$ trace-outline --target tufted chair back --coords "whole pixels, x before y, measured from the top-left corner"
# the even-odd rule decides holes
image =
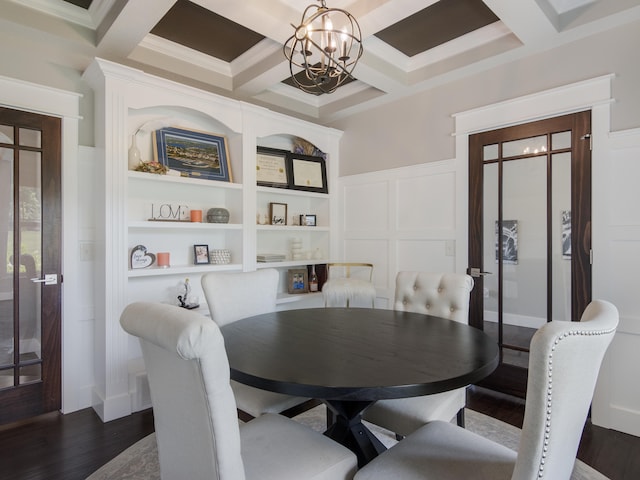
[[[474,284],[473,280],[469,275],[452,273],[437,273],[402,271],[397,274],[394,306],[394,310],[427,314],[456,321],[462,323],[468,323],[469,297]]]
[[[275,311],[279,278],[277,270],[270,268],[249,272],[214,272],[203,275],[201,281],[202,286],[212,319],[221,327],[225,325],[246,317]]]

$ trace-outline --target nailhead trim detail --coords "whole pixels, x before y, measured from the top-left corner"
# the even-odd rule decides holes
[[[580,336],[593,336],[609,334],[615,331],[615,329],[611,329],[609,330],[585,331],[573,331],[565,332],[556,337],[551,348],[551,352],[548,358],[548,369],[547,398],[547,405],[545,429],[544,442],[543,450],[539,464],[538,473],[538,478],[544,478],[544,467],[548,451],[549,440],[551,435],[552,394],[553,353],[560,341],[569,336],[579,335]]]

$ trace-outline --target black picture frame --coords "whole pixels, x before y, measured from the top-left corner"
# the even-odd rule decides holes
[[[290,185],[291,173],[291,163],[289,158],[290,152],[278,149],[257,146],[256,165],[256,182],[258,186],[262,186],[288,189]]]
[[[194,264],[198,265],[199,264],[210,264],[210,256],[209,249],[208,245],[204,244],[195,244],[193,248],[194,248]]]
[[[297,190],[321,193],[328,193],[326,165],[324,158],[313,156],[294,153],[289,153],[289,159],[291,166],[291,172],[289,186],[290,189]]]
[[[304,226],[315,227],[317,224],[316,214],[301,214],[299,218],[299,225]]]

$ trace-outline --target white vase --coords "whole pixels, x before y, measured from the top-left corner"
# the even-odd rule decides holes
[[[140,151],[137,146],[135,133],[132,138],[131,146],[128,151],[128,170],[135,170],[137,166],[141,163],[141,155]]]

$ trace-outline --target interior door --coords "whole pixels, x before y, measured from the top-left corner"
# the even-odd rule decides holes
[[[61,119],[0,107],[0,254],[3,265],[0,269],[0,424],[59,409],[61,405],[61,290],[60,286],[61,216]]]
[[[546,322],[553,320],[577,321],[591,298],[591,163],[590,112],[583,112],[472,135],[469,141],[469,271],[476,283],[471,295],[470,323],[495,337],[500,346],[501,358],[500,366],[483,384],[497,390],[521,396],[525,396],[530,340],[536,330]]]

